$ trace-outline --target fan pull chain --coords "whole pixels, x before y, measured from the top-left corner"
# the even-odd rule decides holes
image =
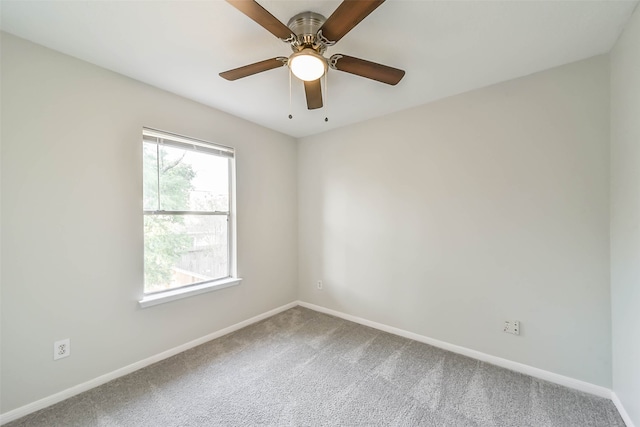
[[[292,113],[292,83],[291,70],[289,67],[289,113],[288,118],[291,119],[293,118]]]
[[[327,115],[324,120],[326,122],[328,122],[328,75],[328,69],[325,73],[324,78],[325,76],[324,92],[325,92],[324,96],[325,102],[325,107],[327,114]]]

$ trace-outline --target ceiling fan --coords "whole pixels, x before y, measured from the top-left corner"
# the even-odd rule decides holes
[[[329,68],[349,73],[395,86],[405,76],[405,71],[396,68],[341,54],[335,54],[327,59],[323,55],[328,46],[332,46],[385,1],[383,0],[344,0],[328,19],[315,12],[303,12],[292,17],[286,26],[254,0],[226,0],[234,7],[284,42],[289,43],[293,52],[289,57],[276,57],[220,73],[221,77],[231,81],[276,68],[287,65],[295,76],[304,82],[308,110],[323,107],[321,80]]]

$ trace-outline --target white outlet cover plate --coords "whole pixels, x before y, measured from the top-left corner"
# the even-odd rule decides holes
[[[70,339],[65,339],[54,342],[53,352],[53,359],[56,360],[70,356]]]
[[[520,335],[520,322],[516,320],[511,320],[513,321],[505,321],[504,330],[504,332],[516,335]]]

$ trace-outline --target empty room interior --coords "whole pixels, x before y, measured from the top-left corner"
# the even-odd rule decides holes
[[[578,1],[240,0],[218,1],[1,1],[1,281],[0,424],[16,426],[361,425],[490,426],[640,426],[640,12],[637,0]]]

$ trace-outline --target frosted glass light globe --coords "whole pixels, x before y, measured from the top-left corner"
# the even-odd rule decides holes
[[[314,81],[323,76],[326,70],[327,66],[326,60],[314,50],[307,48],[293,54],[289,59],[288,64],[293,74],[298,78],[304,81]]]

